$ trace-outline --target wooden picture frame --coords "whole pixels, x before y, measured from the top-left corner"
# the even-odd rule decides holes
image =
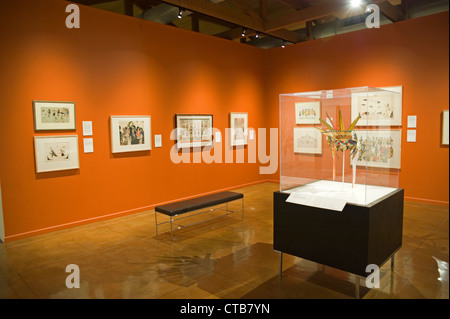
[[[179,149],[183,148],[200,147],[213,145],[213,114],[175,114],[176,135],[177,147]]]
[[[110,116],[111,134],[111,141],[112,153],[132,152],[141,151],[148,151],[152,148],[151,125],[151,115],[129,115],[127,116]]]
[[[313,154],[322,154],[322,133],[317,129],[313,127],[306,127],[304,128],[294,127],[293,139],[293,143],[294,153]]]
[[[75,111],[75,102],[43,101],[34,100],[33,103],[34,127],[35,131],[65,130],[76,130]]]
[[[36,172],[38,173],[74,169],[79,169],[78,135],[61,135],[57,136],[34,136]]]
[[[230,112],[230,145],[233,146],[248,145],[248,113],[240,112]]]

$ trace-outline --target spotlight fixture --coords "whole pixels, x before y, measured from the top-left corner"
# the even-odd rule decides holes
[[[284,48],[285,48],[285,41],[283,40],[281,47]]]
[[[256,31],[256,33],[255,38],[258,39],[260,35],[259,31]]]
[[[243,37],[245,37],[247,29],[246,27],[243,27],[241,35]]]
[[[361,6],[362,4],[362,0],[351,0],[350,3],[353,8],[356,8]]]
[[[180,8],[179,9],[178,18],[181,19],[184,12],[184,9]]]

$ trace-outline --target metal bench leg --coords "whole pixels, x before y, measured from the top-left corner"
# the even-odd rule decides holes
[[[359,276],[355,275],[355,299],[360,299],[360,294],[359,290],[360,284],[360,280]]]
[[[282,271],[283,271],[282,267],[283,259],[283,254],[280,250],[279,261],[279,276],[280,280],[282,276]]]
[[[170,229],[171,237],[171,241],[173,241],[173,230],[172,226],[173,218],[171,215],[170,220]]]
[[[242,219],[244,219],[244,198],[242,198]]]
[[[394,270],[395,262],[395,254],[393,254],[391,258],[391,270],[393,271]]]
[[[158,240],[158,228],[157,217],[157,213],[155,210],[155,221],[156,233],[156,237]]]

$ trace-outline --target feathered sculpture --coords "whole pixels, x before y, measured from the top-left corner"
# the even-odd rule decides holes
[[[356,156],[357,150],[357,136],[352,132],[361,117],[361,113],[351,124],[346,131],[344,128],[343,121],[341,111],[339,111],[339,126],[335,125],[332,120],[326,112],[327,118],[331,124],[331,125],[325,121],[321,118],[318,120],[324,125],[326,129],[315,127],[318,129],[326,136],[327,142],[331,149],[333,161],[333,180],[335,180],[335,157],[337,156],[337,152],[340,151],[345,152],[346,150],[350,150],[351,158],[352,160]],[[342,181],[344,181],[344,156],[343,159],[343,168]],[[352,185],[353,187],[354,181],[354,175]]]

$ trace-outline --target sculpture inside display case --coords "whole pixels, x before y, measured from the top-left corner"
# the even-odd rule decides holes
[[[377,110],[394,107],[401,110],[401,87],[390,88],[379,88],[361,87],[288,94],[280,94],[280,190],[294,195],[289,199],[317,207],[329,208],[337,205],[339,210],[347,203],[366,205],[397,188],[400,164],[401,144],[401,131],[397,119],[390,125],[384,117],[380,117],[379,121],[366,115],[373,113],[373,105],[377,102]],[[371,147],[374,139],[385,141],[391,141],[389,155],[384,157],[370,157],[360,151],[367,152],[369,143]],[[298,110],[307,107],[313,106],[317,117],[317,121],[299,120]],[[326,144],[330,147],[331,151],[322,151]],[[320,135],[313,134],[311,130],[320,131]],[[322,143],[323,138],[328,143]]]
[[[394,268],[394,256],[402,244],[403,210],[404,189],[398,188],[401,147],[401,89],[360,87],[355,88],[288,94],[280,94],[280,189],[274,193],[274,212],[273,249],[280,252],[280,277],[283,271],[282,262],[285,253],[355,274],[355,296],[359,299],[359,277],[367,277],[367,265],[382,265],[391,258],[391,268]],[[331,151],[322,151],[322,147],[326,148],[323,138],[327,141]],[[315,111],[304,116],[304,109]],[[336,165],[339,159],[343,165]],[[341,180],[335,180],[341,174]]]
[[[328,129],[317,128],[327,137],[327,142],[331,150],[333,162],[333,182],[336,177],[335,170],[336,172],[336,167],[335,163],[337,154],[336,152],[340,151],[343,152],[343,161],[342,178],[342,182],[344,182],[345,163],[345,151],[348,150],[350,151],[351,159],[354,160],[356,156],[357,150],[357,135],[352,132],[357,123],[361,117],[361,114],[353,121],[347,130],[344,130],[343,120],[341,112],[339,112],[339,128],[335,125],[328,114],[326,114],[328,120],[331,124],[329,124],[321,118],[318,120]],[[355,180],[355,173],[356,163],[353,163],[353,169],[352,188]]]

